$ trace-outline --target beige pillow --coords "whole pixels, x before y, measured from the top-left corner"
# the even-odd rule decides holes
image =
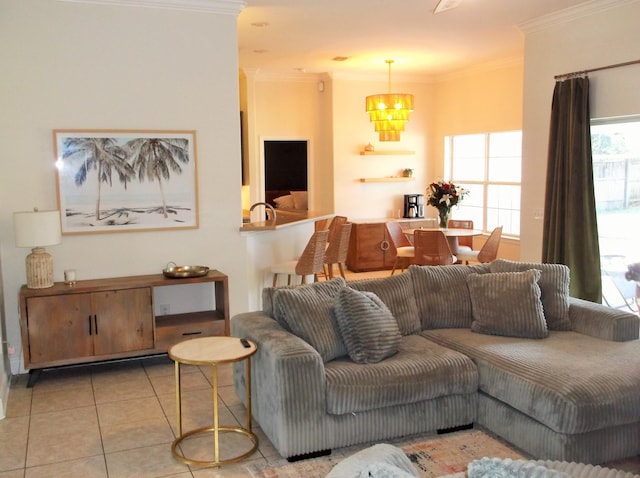
[[[273,200],[275,203],[277,208],[287,208],[292,209],[295,207],[293,195],[286,195],[285,196],[281,196],[276,198]]]
[[[306,210],[308,209],[308,191],[291,191],[291,195],[293,196],[294,205],[295,209]]]
[[[522,272],[514,272],[479,274],[469,274],[466,279],[471,299],[473,315],[471,330],[478,333],[505,336],[527,338],[543,338],[548,336],[548,331],[541,300],[541,291],[538,284],[541,274],[539,270],[532,269]]]

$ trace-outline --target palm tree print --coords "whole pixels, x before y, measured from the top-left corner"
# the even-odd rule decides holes
[[[164,183],[170,180],[171,172],[178,174],[183,173],[180,163],[188,165],[189,159],[188,140],[183,138],[136,138],[126,143],[125,147],[131,166],[137,175],[140,182],[147,180],[158,183],[162,202],[162,209],[164,218],[168,218],[164,187]]]
[[[77,186],[81,186],[87,179],[89,171],[96,170],[97,174],[95,220],[101,220],[100,213],[101,187],[104,182],[112,186],[112,173],[116,172],[120,181],[125,186],[136,173],[127,162],[123,151],[114,138],[75,138],[71,137],[64,140],[64,148],[63,159],[81,159],[81,165],[75,175],[74,181]]]

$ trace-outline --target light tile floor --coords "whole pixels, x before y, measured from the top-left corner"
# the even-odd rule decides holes
[[[258,426],[253,429],[259,440],[259,450],[240,463],[214,468],[187,466],[172,457],[171,447],[176,431],[174,362],[164,355],[148,358],[48,370],[43,372],[33,388],[26,388],[28,375],[13,376],[8,403],[6,418],[0,421],[0,478],[79,477],[104,478],[137,477],[250,477],[245,465],[282,459]],[[211,367],[183,366],[183,431],[211,425]],[[219,366],[220,424],[236,425],[245,423],[245,409],[233,390],[231,365]],[[221,441],[221,457],[237,456],[250,448],[249,440],[238,434],[229,433]],[[186,455],[201,460],[212,459],[212,439],[195,437],[185,441]],[[347,272],[347,280],[387,276],[391,271],[360,273]]]
[[[263,463],[269,458],[278,459],[279,455],[259,428],[253,428],[259,439],[259,449],[241,463],[212,468],[185,465],[172,457],[171,444],[175,437],[176,418],[174,364],[167,355],[141,359],[56,369],[44,371],[33,388],[26,388],[28,375],[13,376],[7,408],[7,417],[0,421],[0,478],[79,477],[121,478],[128,477],[247,477],[246,464]],[[183,366],[183,431],[212,425],[211,367]],[[220,365],[219,370],[220,423],[233,426],[245,423],[245,409],[233,390],[231,365]],[[224,432],[220,452],[221,458],[235,456],[252,447],[249,440],[240,434]],[[185,451],[188,456],[203,460],[213,457],[211,435],[185,439]]]
[[[33,388],[26,388],[28,375],[13,376],[7,408],[7,417],[0,421],[0,478],[157,478],[251,478],[246,466],[251,464],[280,463],[284,462],[259,427],[252,428],[259,440],[259,448],[251,456],[239,463],[215,467],[187,466],[174,458],[171,452],[176,426],[174,363],[165,355],[124,361],[49,370],[43,372]],[[183,431],[212,425],[211,367],[183,366]],[[233,390],[231,365],[219,365],[220,424],[239,425],[245,423],[245,409]],[[200,461],[212,458],[212,438],[208,436],[185,439],[184,453]],[[222,436],[220,453],[222,458],[239,455],[251,447],[250,441],[236,432]],[[607,464],[629,472],[640,473],[640,456]],[[333,457],[345,457],[372,444],[361,445],[333,450]],[[423,439],[434,434],[423,434],[412,438]]]

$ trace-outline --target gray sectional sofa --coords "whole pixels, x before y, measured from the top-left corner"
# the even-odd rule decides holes
[[[534,458],[582,462],[595,464],[640,454],[640,319],[635,315],[568,297],[569,271],[564,265],[523,263],[498,260],[486,265],[411,266],[406,273],[378,279],[346,282],[341,278],[298,287],[265,288],[263,292],[263,311],[238,314],[231,319],[231,335],[249,338],[259,345],[252,359],[253,416],[282,456],[290,459],[349,445],[478,424],[510,442]],[[239,397],[245,397],[244,367],[234,367],[234,386]]]

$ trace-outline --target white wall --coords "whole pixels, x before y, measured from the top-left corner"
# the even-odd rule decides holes
[[[403,208],[403,194],[424,194],[427,182],[428,144],[429,130],[434,118],[428,84],[422,83],[393,80],[391,89],[395,92],[414,94],[414,110],[406,126],[406,131],[401,134],[401,140],[397,142],[380,142],[365,110],[365,98],[369,95],[388,92],[388,84],[384,81],[365,79],[339,79],[333,79],[333,152],[335,212],[353,219],[379,219],[397,216],[397,212]],[[362,183],[359,178],[374,178],[400,175],[404,168],[414,168],[414,182]],[[376,151],[389,150],[414,150],[416,155],[386,156],[364,156],[359,154],[370,141]]]
[[[640,31],[637,26],[640,15],[640,2],[626,2],[618,2],[619,7],[571,19],[563,17],[554,23],[552,18],[546,25],[537,24],[525,29],[524,109],[523,130],[523,169],[522,216],[521,260],[536,261],[541,259],[543,221],[534,219],[535,212],[543,210],[544,200],[549,124],[552,96],[556,75],[640,59]],[[593,118],[634,114],[640,113],[640,97],[637,90],[640,83],[640,65],[590,73],[591,96],[591,114]]]
[[[326,88],[321,92],[318,86],[323,77],[316,75],[302,75],[274,78],[261,76],[255,72],[244,72],[246,77],[241,83],[246,89],[241,96],[246,97],[249,128],[248,135],[248,151],[250,167],[251,203],[263,200],[262,193],[264,182],[264,158],[262,154],[262,141],[282,139],[308,140],[310,148],[309,155],[308,185],[309,189],[309,209],[318,212],[332,212],[332,186],[333,172],[331,152],[330,110],[331,94],[328,82]]]
[[[0,419],[5,418],[10,385],[9,380],[11,374],[10,365],[7,359],[8,357],[7,349],[8,349],[5,339],[6,333],[6,325],[4,309],[4,298],[2,284],[2,277],[0,277]],[[0,254],[0,273],[2,270],[2,258]]]
[[[17,372],[21,352],[18,313],[18,289],[25,281],[25,257],[30,251],[14,247],[12,216],[13,211],[56,208],[56,197],[52,130],[59,128],[197,130],[200,227],[194,230],[64,236],[61,244],[48,248],[54,259],[54,279],[60,282],[65,268],[75,268],[80,279],[159,273],[167,262],[208,265],[229,275],[231,314],[244,311],[248,308],[246,242],[238,231],[241,224],[240,173],[240,146],[238,84],[236,14],[186,11],[141,7],[86,4],[48,0],[0,0],[0,62],[3,66],[0,78],[0,142],[3,146],[0,155],[3,173],[0,177],[0,240],[2,247],[7,339],[18,353],[11,357],[12,371]]]

